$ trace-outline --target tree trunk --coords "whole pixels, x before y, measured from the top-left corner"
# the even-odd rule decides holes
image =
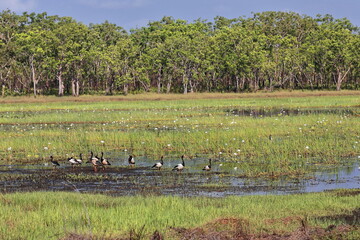
[[[336,90],[339,91],[341,90],[341,85],[348,73],[350,70],[350,66],[344,74],[343,75],[340,69],[337,69],[337,75]]]
[[[33,90],[35,99],[37,97],[36,86],[37,82],[35,73],[35,69],[33,60],[33,56],[31,56],[30,59],[31,73],[33,84]]]
[[[167,85],[166,93],[169,94],[171,90],[172,81],[172,77],[170,76],[168,80]]]
[[[77,78],[75,85],[76,83],[76,95],[78,98],[79,94],[79,81]]]
[[[72,96],[76,96],[76,90],[75,79],[72,79],[71,82]]]
[[[160,67],[158,71],[157,78],[157,93],[161,93],[161,85],[162,87],[161,81],[162,77],[161,76],[161,71],[162,67]]]
[[[62,77],[62,68],[60,67],[59,66],[57,75],[58,83],[58,96],[63,96],[64,94],[64,83]]]
[[[235,78],[236,80],[236,91],[235,89],[236,93],[238,93],[240,92],[239,84],[240,80],[239,82],[239,78],[236,74]]]
[[[128,84],[124,84],[124,89],[123,87],[124,95],[128,95]]]

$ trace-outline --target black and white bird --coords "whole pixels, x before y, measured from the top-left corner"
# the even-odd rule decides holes
[[[79,162],[73,157],[71,157],[67,159],[70,164],[71,164],[73,168],[76,167],[74,166],[79,164]]]
[[[213,160],[209,159],[209,164],[205,166],[202,170],[206,171],[210,171],[211,169],[211,161]]]
[[[98,171],[98,167],[101,167],[102,165],[102,163],[100,162],[98,157],[96,155],[94,158],[94,155],[92,151],[91,150],[91,155],[88,162],[92,163],[95,173],[96,172]]]
[[[78,164],[82,164],[83,160],[82,157],[82,153],[80,153],[79,156],[79,158],[75,160],[78,162]]]
[[[101,154],[100,161],[102,165],[111,165],[109,161],[102,156],[104,155],[103,152],[101,152]]]
[[[53,161],[53,157],[51,154],[50,159],[50,160],[54,168],[58,167],[59,166],[60,166],[59,162],[54,160]]]
[[[181,158],[182,159],[182,163],[176,165],[172,170],[173,171],[180,171],[180,172],[184,169],[185,165],[184,159],[184,155],[182,155]]]
[[[133,156],[131,154],[128,159],[128,164],[129,162],[130,166],[134,166],[135,164],[135,160]]]
[[[152,167],[153,168],[157,168],[155,169],[161,170],[161,166],[162,167],[164,163],[163,160],[163,156],[161,156],[161,158],[160,162],[155,163]]]

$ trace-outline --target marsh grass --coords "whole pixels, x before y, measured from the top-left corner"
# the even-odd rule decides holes
[[[130,154],[156,159],[163,155],[171,158],[185,154],[191,158],[199,156],[210,157],[218,162],[233,163],[233,167],[238,167],[246,176],[253,177],[265,174],[276,176],[283,174],[302,174],[307,171],[306,166],[310,164],[340,164],[348,158],[359,155],[360,130],[359,115],[359,99],[358,95],[324,96],[288,97],[288,94],[271,97],[267,95],[249,95],[245,98],[231,98],[209,99],[196,98],[161,101],[134,101],[72,102],[67,99],[46,102],[24,103],[5,103],[0,105],[0,136],[2,140],[0,144],[1,162],[9,164],[20,163],[29,163],[42,164],[48,161],[49,155],[53,155],[56,160],[65,161],[67,157],[76,156],[80,153],[84,153],[84,158],[88,158],[89,152],[115,152],[120,158]],[[294,109],[304,108],[311,109],[337,109],[352,110],[352,115],[346,111],[300,115],[279,115],[251,117],[233,114],[231,110],[248,108],[269,111],[285,108]],[[271,134],[272,140],[268,139]]]
[[[359,208],[360,195],[350,190],[310,194],[275,196],[260,196],[228,197],[219,199],[199,197],[187,198],[165,196],[157,197],[153,196],[115,197],[75,193],[57,193],[45,192],[19,193],[0,195],[1,206],[0,211],[0,239],[58,239],[70,234],[76,234],[100,238],[126,236],[132,231],[138,233],[143,231],[142,235],[147,238],[156,230],[166,235],[171,233],[170,228],[191,228],[198,227],[220,218],[231,218],[242,219],[249,223],[249,230],[253,233],[282,233],[296,230],[300,225],[299,219],[306,219],[310,226],[317,226],[326,227],[332,224],[345,224],[342,218],[331,220],[331,216],[351,214],[353,210]],[[295,219],[284,224],[286,218]],[[357,237],[360,233],[352,233]]]

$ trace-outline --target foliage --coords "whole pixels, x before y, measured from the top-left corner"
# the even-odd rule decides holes
[[[354,26],[346,19],[335,19],[330,15],[311,17],[291,12],[271,12],[255,13],[252,17],[228,19],[218,16],[211,22],[199,19],[189,23],[183,20],[165,17],[158,21],[151,22],[145,27],[133,29],[128,33],[121,27],[108,22],[86,26],[69,17],[49,16],[45,13],[26,13],[19,15],[6,10],[0,13],[0,84],[4,86],[3,94],[50,94],[78,96],[85,93],[100,92],[110,95],[117,93],[131,93],[156,91],[157,93],[220,92],[238,92],[281,89],[355,89],[359,88],[360,38],[358,28]]]

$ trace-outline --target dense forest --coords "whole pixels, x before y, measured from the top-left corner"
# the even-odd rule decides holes
[[[247,18],[241,17],[233,19],[222,17],[216,17],[213,22],[199,19],[192,22],[166,17],[158,21],[151,22],[145,27],[132,29],[129,33],[119,26],[108,22],[86,25],[69,17],[49,16],[45,13],[25,13],[18,15],[8,9],[0,12],[0,83],[2,87],[2,95],[49,94],[61,96],[100,93],[107,94],[148,92],[169,93],[210,92],[235,92],[282,89],[358,89],[360,80],[360,41],[359,28],[355,26],[347,19],[335,19],[330,15],[312,17],[291,12],[268,12],[256,13]]]

